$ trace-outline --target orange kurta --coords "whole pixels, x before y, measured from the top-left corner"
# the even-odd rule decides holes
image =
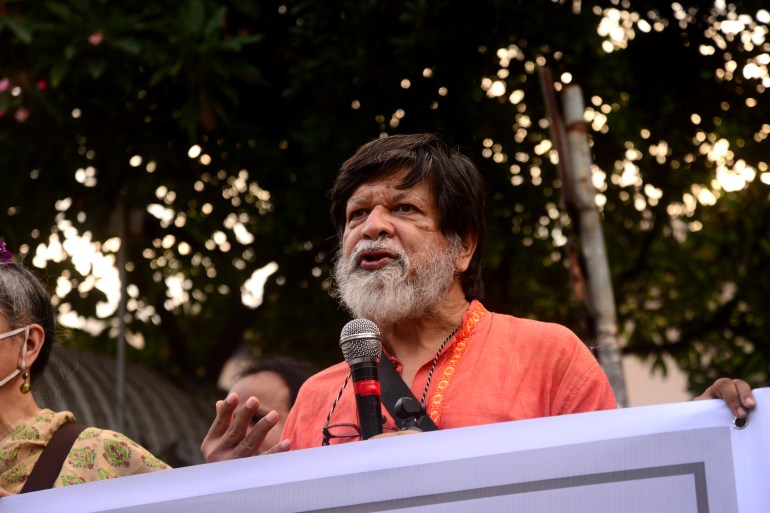
[[[440,355],[426,400],[429,414],[441,429],[616,408],[616,402],[607,378],[593,355],[579,338],[567,328],[557,324],[541,322],[488,312],[478,301],[473,301],[463,320],[462,327]],[[349,371],[348,363],[342,362],[311,377],[302,387],[285,425],[283,438],[292,440],[292,450],[320,446],[326,417]],[[346,388],[331,418],[331,423],[357,423],[355,398],[350,384]],[[422,365],[412,384],[412,393],[419,399],[422,395],[433,358]],[[395,424],[383,406],[383,413],[389,425]],[[401,372],[401,363],[390,357],[397,369]],[[348,439],[332,439],[331,444],[342,443]]]

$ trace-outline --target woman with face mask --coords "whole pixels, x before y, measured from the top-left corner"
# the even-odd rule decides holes
[[[142,447],[120,433],[88,427],[71,435],[67,443],[60,440],[76,426],[74,415],[68,411],[56,412],[40,407],[30,392],[45,369],[54,341],[55,317],[49,294],[33,274],[14,260],[4,243],[0,242],[0,496],[21,493],[35,487],[31,483],[40,483],[40,475],[50,475],[53,482],[39,488],[58,487],[170,468]],[[50,455],[56,452],[56,446],[64,456],[63,463]],[[32,473],[40,461],[38,475],[31,479]],[[60,431],[57,443],[51,443],[52,438]],[[52,448],[45,451],[50,442]]]

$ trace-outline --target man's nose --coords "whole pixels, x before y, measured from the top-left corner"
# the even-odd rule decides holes
[[[385,207],[377,206],[369,212],[362,230],[362,236],[368,239],[375,240],[384,237],[392,237],[394,233],[394,229],[392,221],[390,217],[390,212]]]

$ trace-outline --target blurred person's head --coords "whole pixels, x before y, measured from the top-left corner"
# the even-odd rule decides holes
[[[230,392],[235,392],[242,401],[251,396],[256,396],[260,402],[259,409],[251,423],[255,423],[273,409],[281,415],[277,427],[271,430],[260,447],[260,453],[279,443],[284,423],[295,401],[300,388],[304,381],[313,374],[313,370],[309,363],[284,356],[262,356],[237,373],[234,383],[230,388]]]

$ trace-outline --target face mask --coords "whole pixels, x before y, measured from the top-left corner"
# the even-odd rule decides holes
[[[26,370],[26,364],[25,360],[26,354],[27,342],[29,334],[29,330],[30,326],[26,326],[15,330],[0,334],[0,340],[13,336],[24,331],[25,335],[25,340],[22,349],[22,360],[20,369],[16,369],[10,374],[3,379],[0,383],[0,387],[4,386],[8,382],[18,375],[21,372]]]

